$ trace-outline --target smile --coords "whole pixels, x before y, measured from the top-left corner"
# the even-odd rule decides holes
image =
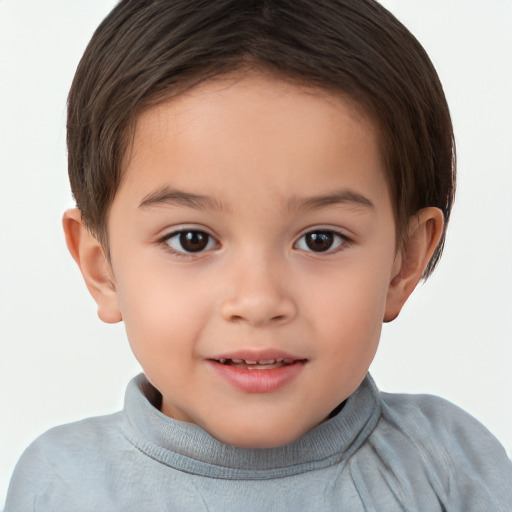
[[[219,361],[221,364],[243,369],[250,370],[269,370],[291,365],[295,362],[293,359],[279,359],[255,360],[237,359],[239,358],[227,359],[222,358]]]
[[[225,382],[240,391],[247,393],[270,393],[275,392],[284,387],[298,377],[306,365],[307,359],[298,359],[286,357],[267,357],[244,357],[221,357],[214,359],[210,359],[209,362],[217,375]]]

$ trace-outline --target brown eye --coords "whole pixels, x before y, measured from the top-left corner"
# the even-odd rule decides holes
[[[185,230],[173,234],[167,238],[166,242],[176,253],[197,253],[214,248],[215,246],[215,242],[212,237],[203,231],[195,230]]]
[[[329,250],[332,246],[334,239],[333,234],[329,232],[318,232],[314,233],[308,233],[305,237],[305,242],[309,249],[316,252],[323,252]]]
[[[325,230],[320,230],[316,231],[312,231],[307,233],[298,240],[296,247],[301,250],[310,251],[318,253],[333,251],[342,245],[347,240],[341,235],[333,231]]]
[[[184,250],[188,252],[198,252],[205,249],[208,243],[209,236],[202,232],[198,231],[190,231],[186,232],[181,232],[179,239],[180,243]]]

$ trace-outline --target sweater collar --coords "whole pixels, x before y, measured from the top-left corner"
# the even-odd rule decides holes
[[[227,445],[215,439],[199,426],[175,420],[162,414],[154,404],[159,403],[160,395],[142,373],[129,383],[125,397],[123,432],[132,444],[147,455],[173,468],[190,473],[217,478],[236,479],[268,479],[293,475],[332,465],[349,456],[364,442],[376,425],[380,414],[379,394],[371,377],[367,375],[355,392],[348,398],[340,412],[290,444],[274,448],[243,448]]]

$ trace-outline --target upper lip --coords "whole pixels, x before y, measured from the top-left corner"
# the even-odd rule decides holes
[[[224,360],[242,360],[246,362],[257,362],[264,363],[262,362],[281,361],[286,360],[287,362],[300,361],[305,361],[306,358],[297,356],[281,350],[272,349],[256,350],[253,349],[249,350],[238,350],[236,351],[223,353],[209,358],[211,360],[215,360],[219,361]]]

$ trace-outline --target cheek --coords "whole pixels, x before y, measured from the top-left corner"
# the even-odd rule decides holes
[[[378,269],[378,264],[367,265],[360,261],[354,265],[348,265],[331,274],[330,278],[309,289],[307,296],[308,305],[303,308],[308,314],[310,321],[315,324],[324,351],[332,355],[333,360],[341,361],[343,366],[347,368],[361,360],[370,363],[376,350],[380,336],[385,309],[388,280],[387,274]]]
[[[353,262],[346,264],[340,264],[338,268],[333,268],[324,276],[316,275],[317,279],[312,281],[306,280],[302,285],[303,290],[301,296],[306,298],[310,307],[316,310],[314,316],[321,319],[327,326],[332,320],[336,323],[345,322],[349,325],[360,322],[364,319],[370,322],[383,319],[384,310],[389,282],[389,269],[380,269],[378,261],[366,263],[356,257]]]
[[[169,354],[173,354],[190,349],[193,340],[204,321],[206,315],[204,305],[208,301],[207,290],[197,290],[197,283],[187,277],[185,272],[173,273],[165,263],[152,261],[149,265],[126,259],[120,267],[128,271],[120,273],[118,292],[119,303],[129,341],[136,356],[140,360],[151,353],[157,358]]]

